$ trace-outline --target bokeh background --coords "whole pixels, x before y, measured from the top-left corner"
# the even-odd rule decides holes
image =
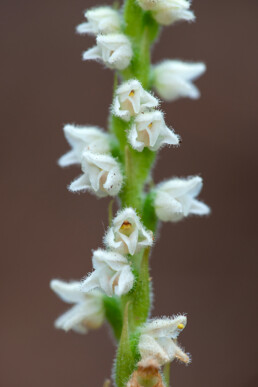
[[[79,174],[79,169],[60,170],[55,162],[68,148],[62,133],[63,123],[93,124],[105,127],[112,96],[112,72],[94,62],[82,63],[81,52],[94,44],[93,38],[75,36],[74,27],[83,20],[83,10],[100,2],[83,0],[12,0],[0,0],[1,81],[1,164],[1,252],[0,385],[4,387],[69,387],[102,386],[105,378],[110,376],[115,350],[109,330],[106,326],[85,336],[58,331],[53,328],[54,319],[67,308],[49,289],[50,278],[79,279],[91,270],[91,250],[100,247],[107,222],[108,199],[98,200],[89,194],[73,195],[66,190],[67,184]],[[256,312],[257,308],[257,267],[255,254],[257,191],[257,80],[257,20],[258,0],[229,0],[225,1],[195,0],[193,5],[198,22],[190,25],[185,23],[164,30],[153,52],[153,62],[169,57],[205,61],[209,71],[197,82],[203,94],[199,101],[181,100],[172,104],[162,104],[167,120],[183,138],[181,148],[163,150],[154,173],[155,182],[173,176],[184,176],[202,173],[205,183],[201,198],[212,207],[212,215],[205,219],[192,218],[178,224],[163,224],[161,238],[154,249],[151,261],[155,292],[153,315],[169,315],[180,312],[188,312],[189,324],[179,340],[192,355],[193,361],[189,367],[174,363],[172,367],[172,386],[251,387],[257,385],[257,347],[255,343],[257,336]]]

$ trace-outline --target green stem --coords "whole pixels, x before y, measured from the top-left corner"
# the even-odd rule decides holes
[[[169,362],[165,364],[163,371],[164,379],[166,386],[167,387],[171,386],[170,385],[170,367],[171,363]]]

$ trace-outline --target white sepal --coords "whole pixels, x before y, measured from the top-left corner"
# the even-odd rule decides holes
[[[112,225],[107,232],[104,238],[104,242],[107,247],[118,252],[122,254],[129,254],[133,255],[142,249],[152,245],[153,243],[153,239],[152,232],[145,229],[135,211],[131,208],[126,208],[121,211],[118,214],[113,220],[113,224]]]
[[[189,357],[177,344],[175,340],[186,325],[187,321],[185,316],[180,315],[174,318],[169,318],[155,319],[148,322],[141,328],[141,334],[139,342],[139,349],[141,356],[143,360],[151,358],[155,359],[159,363],[160,367],[167,363],[172,361],[177,358],[186,363],[190,361]]]
[[[164,100],[168,101],[172,101],[182,97],[186,97],[196,99],[201,95],[198,89],[192,82],[199,77],[205,72],[206,68],[205,64],[200,62],[198,63],[184,62],[177,60],[167,60],[155,66],[153,72],[154,80],[153,85],[156,91]]]
[[[85,151],[82,156],[82,168],[83,174],[75,180],[70,184],[69,189],[73,192],[89,190],[94,193],[99,197],[112,196],[116,196],[119,192],[122,185],[123,179],[118,162],[111,156],[106,154],[96,154],[90,151]]]
[[[134,281],[134,277],[132,273],[131,268],[127,259],[127,258],[118,253],[111,251],[107,251],[100,249],[93,252],[93,266],[94,270],[83,282],[81,287],[82,291],[89,292],[96,289],[100,289],[104,291],[106,295],[110,297],[114,295],[121,296],[128,293],[132,289]]]
[[[50,284],[51,289],[64,301],[70,303],[74,303],[75,305],[56,320],[55,326],[66,331],[73,330],[79,333],[87,333],[89,329],[96,329],[102,325],[104,321],[104,309],[102,299],[102,294],[98,292],[93,292],[89,294],[81,292],[81,282],[73,282],[69,283],[58,280],[52,280]]]
[[[125,35],[121,34],[110,34],[106,35],[98,35],[96,41],[97,45],[95,47],[91,48],[83,53],[83,60],[98,60],[103,62],[108,67],[114,69],[122,70],[126,68],[130,63],[133,54],[131,44],[129,40]]]
[[[157,151],[161,147],[166,144],[169,145],[179,145],[179,137],[171,130],[166,126],[164,119],[163,113],[159,111],[154,110],[154,111],[143,113],[145,114],[140,114],[136,117],[128,134],[128,140],[132,147],[138,151],[142,151],[146,147],[153,151]]]
[[[155,9],[160,0],[138,0],[138,2],[141,8],[145,10],[151,10]]]
[[[107,34],[119,32],[121,26],[121,22],[119,13],[111,7],[105,6],[106,7],[101,7],[90,9],[85,12],[85,17],[88,21],[81,24],[76,27],[76,31],[80,34],[90,34],[94,35],[101,34]]]
[[[71,150],[60,158],[57,163],[62,167],[65,167],[73,164],[77,164],[81,163],[82,159],[82,155],[85,150],[89,150],[95,153],[108,153],[110,150],[109,142],[109,138],[108,134],[103,132],[100,128],[91,126],[79,126],[68,124],[64,126],[64,134],[68,143],[71,147]]]
[[[113,114],[121,118],[126,121],[129,121],[131,117],[135,116],[149,109],[157,107],[159,103],[158,99],[148,92],[144,90],[140,82],[137,80],[132,79],[124,83],[117,88],[115,97],[112,108]]]
[[[155,203],[155,208],[158,218],[163,221],[171,221],[176,222],[187,216],[192,214],[197,215],[205,215],[209,214],[210,210],[208,206],[202,202],[197,200],[196,198],[199,194],[202,188],[202,177],[197,176],[186,179],[175,178],[164,182],[157,187]]]
[[[170,25],[176,22],[181,20],[188,21],[194,21],[195,17],[194,13],[189,9],[191,4],[190,0],[158,0],[156,6],[152,9],[153,13],[153,16],[158,23],[165,26]]]

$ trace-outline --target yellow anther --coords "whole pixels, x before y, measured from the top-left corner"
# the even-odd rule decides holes
[[[153,125],[152,121],[148,126],[149,129],[151,129]]]
[[[133,97],[135,93],[134,89],[133,91],[132,89],[129,94],[130,97]]]
[[[184,329],[184,325],[182,324],[180,324],[176,327],[181,330]]]
[[[127,236],[131,236],[130,235],[132,231],[132,225],[129,221],[125,220],[121,226],[119,231],[125,235]]]

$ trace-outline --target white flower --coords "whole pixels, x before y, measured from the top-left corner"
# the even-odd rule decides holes
[[[208,206],[202,202],[195,199],[201,191],[203,185],[202,180],[198,175],[187,179],[183,179],[175,178],[160,184],[157,189],[157,193],[155,201],[155,208],[158,218],[164,221],[178,221],[191,214],[200,215],[205,215],[209,214],[210,210]]]
[[[121,24],[120,17],[118,12],[112,8],[107,6],[102,7],[94,8],[85,12],[85,17],[88,21],[77,26],[76,31],[80,34],[91,34],[95,35],[100,34],[108,34],[112,33],[119,32]]]
[[[139,113],[158,106],[159,102],[153,95],[148,92],[144,90],[141,84],[138,80],[130,80],[117,87],[116,94],[113,105],[113,114],[123,119],[124,120],[129,121],[131,117],[139,114]]]
[[[75,305],[65,313],[58,318],[55,323],[56,328],[62,329],[66,331],[73,330],[79,333],[86,333],[90,329],[95,329],[101,326],[104,321],[104,309],[102,301],[102,294],[98,292],[93,292],[89,294],[81,292],[81,282],[75,282],[68,283],[58,280],[52,280],[50,284],[51,289],[64,301]]]
[[[111,34],[107,35],[98,35],[96,41],[97,45],[83,53],[83,60],[98,60],[102,61],[109,67],[114,69],[122,70],[129,66],[133,54],[130,41],[125,35],[121,34]]]
[[[97,289],[101,289],[105,292],[107,296],[111,296],[115,295],[120,296],[129,292],[133,288],[134,277],[132,273],[131,268],[128,262],[127,258],[118,253],[110,251],[106,251],[101,249],[99,249],[93,252],[93,268],[95,269],[83,282],[81,287],[82,291],[88,292]]]
[[[151,150],[154,151],[158,150],[161,146],[166,144],[171,145],[179,145],[179,137],[171,130],[166,126],[163,115],[162,111],[152,111],[137,115],[135,120],[128,134],[128,139],[133,148],[141,152],[145,148],[143,147],[147,147]]]
[[[193,12],[189,10],[191,4],[189,0],[159,0],[156,5],[153,9],[153,16],[156,20],[156,21],[162,25],[170,25],[179,20],[192,21],[196,19]]]
[[[106,155],[96,154],[90,151],[85,151],[82,156],[82,168],[83,174],[70,184],[69,189],[74,192],[79,191],[89,190],[96,194],[96,195],[100,197],[109,196],[107,195],[113,196],[117,195],[121,188],[123,179],[120,169],[119,165],[115,159],[111,155]]]
[[[155,9],[155,8],[159,2],[161,0],[138,0],[138,2],[142,9],[146,10],[150,10]]]
[[[104,242],[108,248],[112,249],[122,254],[129,254],[133,255],[142,249],[152,245],[153,241],[152,232],[145,229],[135,211],[131,208],[126,208],[121,211],[118,214],[113,220],[113,224],[108,231],[104,239]]]
[[[184,62],[177,60],[167,60],[155,66],[153,72],[154,80],[153,85],[157,92],[164,100],[171,101],[177,99],[181,97],[188,97],[194,99],[198,98],[200,95],[198,88],[191,82],[196,79],[200,76],[205,72],[206,68],[205,64],[200,62],[198,63]]]
[[[155,319],[145,324],[142,329],[142,333],[140,337],[139,344],[139,349],[141,356],[143,360],[150,358],[155,359],[161,366],[167,363],[172,361],[176,358],[186,363],[190,362],[189,356],[177,345],[176,340],[179,334],[184,328],[186,326],[187,320],[185,316],[180,315],[174,318],[169,318]]]
[[[110,151],[109,142],[109,136],[100,129],[96,127],[90,126],[77,126],[68,124],[64,126],[64,134],[68,143],[69,143],[72,149],[67,153],[60,158],[58,162],[61,167],[65,167],[70,165],[75,164],[81,163],[83,151],[89,150],[95,153],[106,153]]]

